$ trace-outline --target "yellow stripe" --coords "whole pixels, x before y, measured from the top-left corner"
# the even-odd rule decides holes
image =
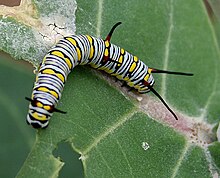
[[[54,97],[58,98],[59,97],[57,92],[49,90],[51,91],[49,91],[51,95],[52,94]]]
[[[123,61],[123,56],[121,55],[119,59],[119,62],[122,63]]]
[[[46,69],[41,72],[44,74],[55,74],[55,72],[51,69]]]
[[[134,56],[134,61],[137,62],[138,60],[137,56]]]
[[[48,111],[51,110],[51,106],[47,105],[46,104],[43,108]]]
[[[120,54],[119,61],[117,62],[121,63],[117,65],[120,66],[122,64],[123,60],[123,56],[121,55]]]
[[[107,49],[110,45],[109,41],[105,41],[105,45]]]
[[[129,72],[133,72],[136,67],[136,62],[133,62],[129,70]]]
[[[69,68],[70,69],[72,69],[72,64],[69,58],[64,58],[65,61]]]
[[[144,78],[145,81],[148,81],[149,75],[148,73]]]
[[[121,49],[121,53],[122,55],[126,52],[125,51],[122,47]]]
[[[108,57],[109,54],[108,49],[105,49],[104,55]]]
[[[46,69],[41,72],[44,74],[52,74],[50,75],[55,74],[64,84],[65,79],[63,75],[59,73],[55,73],[54,70],[50,69]]]
[[[54,51],[50,53],[65,60],[66,64],[68,65],[69,69],[72,69],[72,64],[69,58],[65,58],[62,52],[58,51]]]
[[[52,54],[59,57],[64,59],[64,56],[62,52],[58,51],[54,51],[50,53]]]
[[[36,89],[39,91],[48,92],[49,90],[45,87],[40,87]]]
[[[47,89],[49,88],[44,87],[40,87],[36,90],[41,91],[49,93],[55,97],[58,98],[58,93],[52,90]],[[43,105],[39,105],[39,107],[43,107]],[[39,103],[40,103],[40,102],[39,101]],[[37,106],[38,106],[38,105],[37,104]]]
[[[78,57],[78,61],[81,61],[81,53],[78,47],[76,45],[76,49]]]
[[[56,75],[64,84],[65,80],[65,79],[63,75],[58,73],[56,73]]]
[[[71,42],[75,47],[76,45],[76,41],[72,38],[69,37],[67,38],[66,39]]]
[[[91,44],[90,48],[91,46],[90,51],[89,59],[92,59],[94,55],[94,48]]]
[[[68,37],[69,38],[65,38],[72,43],[75,47],[77,52],[78,57],[78,61],[81,61],[81,53],[77,45],[76,41],[72,38]]]
[[[90,43],[90,52],[89,59],[92,59],[94,55],[94,48],[92,43],[93,41],[92,37],[88,35],[85,36],[88,38],[88,39]]]
[[[44,105],[40,102],[38,102],[37,101],[36,106],[42,108],[43,106]]]
[[[35,112],[31,115],[37,120],[43,121],[47,120],[46,115],[43,115],[41,116],[37,114],[39,113]]]
[[[38,101],[36,104],[37,107],[42,108],[48,111],[49,109],[50,111],[51,107],[50,105],[44,105],[40,102]],[[40,91],[44,90],[45,91],[45,87],[39,87],[43,90],[40,90]],[[48,88],[47,91],[49,91]],[[36,115],[36,114],[35,113],[35,115]],[[37,115],[37,117],[38,117],[38,116]],[[43,89],[43,88],[44,88],[44,89]]]
[[[89,41],[91,45],[93,41],[91,36],[87,35],[86,36]]]

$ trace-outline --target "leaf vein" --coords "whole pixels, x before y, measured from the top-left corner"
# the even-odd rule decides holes
[[[98,8],[97,21],[96,36],[99,37],[100,37],[101,33],[101,29],[102,19],[103,5],[103,0],[99,0],[98,3]]]
[[[87,154],[95,147],[104,139],[109,135],[114,132],[117,128],[121,126],[127,121],[136,113],[135,109],[132,110],[128,113],[119,119],[118,122],[115,123],[110,127],[94,139],[94,141],[84,150],[81,152],[85,155]]]
[[[109,165],[108,163],[100,151],[98,151],[98,148],[97,150],[99,153],[102,159],[106,166],[109,170],[113,178],[115,178],[114,174],[113,174],[112,170]]]
[[[168,34],[166,42],[165,47],[164,59],[163,70],[167,70],[168,66],[169,57],[170,53],[170,49],[171,37],[174,25],[173,24],[173,0],[170,0],[170,5],[169,22],[169,27]],[[166,75],[162,75],[161,93],[161,95],[164,99],[165,98],[166,86]]]
[[[92,134],[87,131],[89,130],[80,125],[76,122],[74,122],[71,120],[65,120],[65,122],[75,125],[78,125],[76,126],[84,131],[84,133],[87,133],[87,135],[92,137],[94,140],[95,138]]]
[[[182,162],[183,161],[186,154],[189,148],[189,144],[187,143],[185,146],[181,155],[177,162],[177,163],[173,170],[173,174],[172,174],[171,178],[175,178],[176,177]]]
[[[121,145],[117,139],[115,139],[122,153],[122,154],[124,157],[128,165],[130,174],[132,175],[130,176],[134,178],[134,176],[133,171],[128,159],[126,154],[123,150],[123,149]]]

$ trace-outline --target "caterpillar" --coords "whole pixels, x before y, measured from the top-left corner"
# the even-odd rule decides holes
[[[114,31],[122,22],[118,22],[111,29],[105,40],[87,35],[73,35],[64,37],[53,47],[48,51],[39,67],[31,98],[25,97],[30,102],[26,122],[36,128],[46,128],[53,113],[54,112],[67,113],[56,108],[69,73],[70,73],[75,66],[87,64],[96,69],[104,71],[120,80],[123,80],[130,87],[136,90],[141,94],[146,93],[150,91],[154,93],[165,106],[169,110],[176,120],[178,119],[175,113],[170,108],[161,96],[154,90],[153,86],[155,82],[152,73],[163,73],[179,75],[191,76],[194,74],[188,73],[168,71],[151,68],[146,65],[137,57],[126,51],[122,48],[110,43],[111,38]]]

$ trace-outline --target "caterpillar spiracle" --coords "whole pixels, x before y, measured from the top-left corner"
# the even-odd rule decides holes
[[[102,70],[119,79],[125,81],[128,86],[135,89],[140,93],[146,93],[150,91],[156,95],[177,120],[178,119],[175,113],[170,108],[160,95],[153,89],[154,79],[151,73],[163,73],[181,75],[191,76],[194,74],[188,73],[176,72],[161,70],[149,67],[145,64],[137,57],[126,51],[122,48],[110,43],[111,37],[116,27],[122,23],[118,22],[111,29],[105,40],[93,37],[89,35],[75,35],[67,36],[62,39],[51,49],[48,52],[43,59],[38,71],[31,98],[25,98],[30,102],[27,117],[27,123],[31,125],[35,128],[46,128],[53,113],[54,112],[67,113],[56,108],[57,103],[61,97],[61,93],[64,87],[68,75],[75,66],[87,64],[99,70]]]

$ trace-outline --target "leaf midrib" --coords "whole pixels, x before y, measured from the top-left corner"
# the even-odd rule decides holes
[[[98,8],[97,21],[96,36],[99,37],[100,37],[101,33],[102,18],[103,6],[103,0],[99,0],[98,3]]]
[[[170,51],[171,37],[174,25],[173,24],[173,10],[174,12],[173,5],[173,0],[170,0],[170,7],[169,20],[168,29],[169,27],[168,32],[167,39],[165,45],[164,57],[163,66],[163,70],[167,70],[168,68],[169,57]],[[162,75],[161,88],[161,95],[165,100],[166,88],[166,83],[167,75]]]

